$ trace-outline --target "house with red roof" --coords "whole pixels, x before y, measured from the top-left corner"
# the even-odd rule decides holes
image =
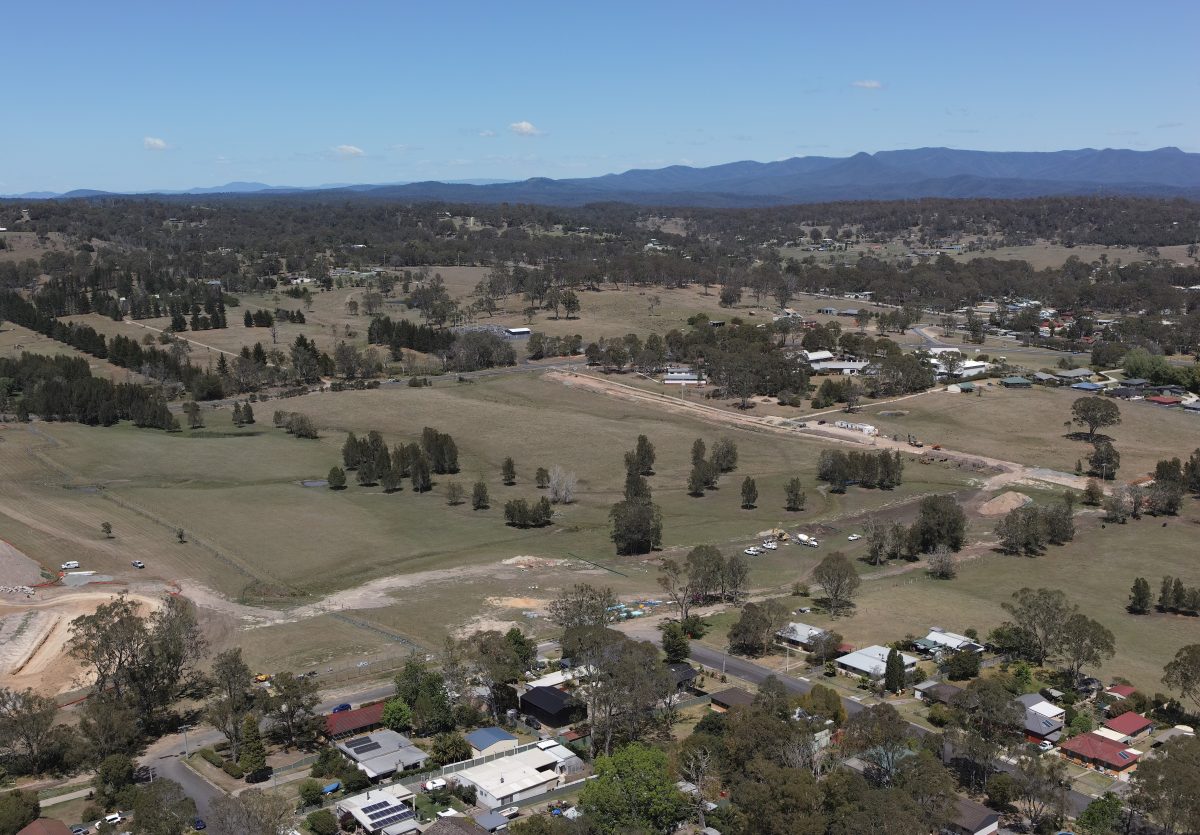
[[[1111,697],[1118,700],[1123,700],[1132,696],[1136,692],[1136,688],[1132,685],[1120,684],[1114,684],[1105,690],[1105,693]]]
[[[1155,727],[1153,721],[1133,711],[1127,711],[1102,723],[1106,729],[1120,735],[1122,741],[1129,743],[1145,736]]]
[[[332,740],[349,734],[355,734],[381,727],[384,703],[380,702],[375,704],[349,710],[328,714],[325,718],[325,735]]]
[[[1141,755],[1140,751],[1130,748],[1126,745],[1093,732],[1089,732],[1072,738],[1059,745],[1059,751],[1069,759],[1089,767],[1106,769],[1119,774],[1129,773],[1136,768],[1136,764]]]

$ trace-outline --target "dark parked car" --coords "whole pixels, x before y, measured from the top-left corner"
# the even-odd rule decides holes
[[[199,831],[200,830],[205,830],[207,826],[204,820],[199,818],[196,818],[193,823],[193,830]]]
[[[535,730],[540,730],[542,726],[540,722],[535,718],[531,716],[525,716],[523,722],[529,727]]]
[[[332,709],[331,713],[335,713],[347,711],[351,710],[352,706],[348,703],[341,703]]]

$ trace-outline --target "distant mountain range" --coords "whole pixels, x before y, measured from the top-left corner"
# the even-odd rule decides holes
[[[1171,147],[1154,150],[1088,149],[1047,152],[993,152],[932,148],[862,153],[846,158],[809,156],[765,163],[744,161],[703,168],[676,166],[658,169],[636,169],[592,178],[560,179],[534,178],[522,181],[436,181],[389,184],[330,184],[314,188],[274,187],[265,184],[237,182],[162,195],[269,194],[314,193],[410,201],[431,200],[470,203],[531,203],[568,206],[597,202],[619,202],[668,206],[745,207],[848,200],[887,200],[929,197],[966,198],[1015,198],[1054,195],[1125,194],[1200,199],[1200,155]],[[26,199],[92,197],[106,193],[86,190],[57,195],[38,192],[14,196]]]

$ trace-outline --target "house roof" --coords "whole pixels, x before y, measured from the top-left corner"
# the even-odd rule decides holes
[[[1103,723],[1105,727],[1128,736],[1134,736],[1153,726],[1153,722],[1145,717],[1133,711],[1128,711]]]
[[[738,706],[747,706],[753,703],[755,697],[748,692],[738,687],[734,687],[712,694],[710,698],[712,703],[719,706],[728,708]]]
[[[403,770],[425,762],[429,757],[428,753],[417,747],[406,736],[387,729],[382,729],[366,735],[354,737],[338,743],[336,747],[344,754],[355,762],[362,771],[372,778]]]
[[[1142,378],[1133,378],[1131,379],[1127,379],[1123,381],[1122,385],[1129,387],[1137,387],[1149,385],[1149,380]]]
[[[1095,392],[1103,390],[1105,387],[1099,383],[1085,381],[1073,384],[1072,384],[1071,388],[1076,390],[1089,391]]]
[[[514,755],[502,757],[456,772],[456,780],[469,782],[496,798],[501,798],[531,789],[557,780],[557,770],[548,767],[556,765],[561,759],[545,749],[535,747]]]
[[[1081,758],[1099,762],[1116,770],[1122,770],[1133,764],[1140,757],[1141,753],[1122,744],[1090,732],[1068,739],[1060,745],[1060,750],[1074,754]]]
[[[556,714],[568,708],[572,702],[572,696],[567,692],[550,687],[541,686],[531,688],[521,695],[521,699],[536,708],[550,714]]]
[[[1074,368],[1057,372],[1057,376],[1061,378],[1080,379],[1090,378],[1093,374],[1092,370],[1085,368]]]
[[[334,737],[379,725],[382,720],[384,703],[380,703],[342,712],[329,714],[325,718],[326,736]]]
[[[981,804],[962,796],[957,796],[954,823],[965,831],[973,834],[985,829],[998,821],[1000,817],[998,813]]]
[[[777,637],[798,642],[805,643],[813,640],[818,636],[824,633],[826,630],[803,623],[797,622],[791,622],[781,629],[776,633]]]
[[[54,819],[38,818],[17,832],[17,835],[71,835],[70,830],[63,822]]]
[[[509,822],[508,818],[494,811],[490,811],[474,816],[475,823],[480,827],[490,832],[494,831],[502,827],[506,827]]]
[[[1116,684],[1109,687],[1105,692],[1111,695],[1123,698],[1128,698],[1137,690],[1133,685]]]
[[[946,683],[938,683],[924,689],[925,697],[945,703],[950,703],[955,696],[962,692],[962,688]]]
[[[680,662],[681,663],[672,663],[666,665],[673,675],[677,685],[692,681],[698,676],[697,671],[688,664]]]
[[[515,742],[518,738],[498,727],[487,727],[474,730],[464,736],[466,740],[476,750],[484,750],[498,743],[511,741]]]
[[[886,670],[886,662],[890,648],[878,645],[873,645],[837,658],[837,663],[869,675],[878,676],[883,675]],[[902,663],[906,668],[915,665],[919,659],[905,653],[899,653]]]
[[[1020,385],[1029,386],[1033,384],[1026,378],[1017,376],[1018,377],[1009,377],[1003,378],[1000,382],[1004,385]]]
[[[423,835],[477,835],[486,831],[477,824],[472,819],[464,817],[439,818],[432,826],[424,830]]]
[[[1055,375],[1044,372],[1034,372],[1033,376],[1040,381],[1045,381],[1056,380],[1057,378]]]
[[[1164,395],[1153,395],[1145,398],[1146,401],[1160,405],[1177,405],[1182,401],[1179,397]]]

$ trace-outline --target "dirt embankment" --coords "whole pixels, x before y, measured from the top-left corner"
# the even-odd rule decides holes
[[[117,596],[111,591],[98,592],[82,591],[55,595],[34,602],[0,603],[0,678],[7,687],[18,689],[31,688],[38,692],[55,695],[86,685],[87,681],[78,664],[68,653],[71,621],[77,617],[94,613],[99,606]],[[144,613],[161,606],[161,600],[143,594],[132,594],[126,596],[141,605]]]

